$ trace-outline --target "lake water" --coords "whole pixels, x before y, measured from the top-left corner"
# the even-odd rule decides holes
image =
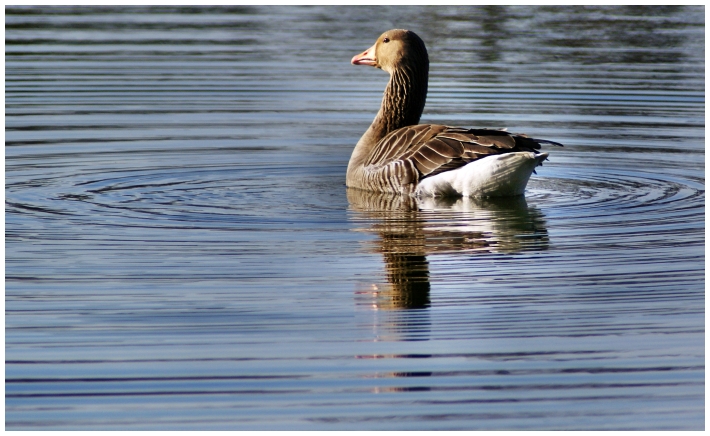
[[[704,265],[704,74],[704,7],[316,7],[144,8],[57,8],[5,7],[5,426],[6,430],[177,429],[290,430],[485,430],[704,429]],[[351,57],[369,47],[380,33],[395,26],[415,30],[427,43],[431,60],[429,96],[422,121],[475,127],[500,127],[563,143],[531,180],[524,199],[421,201],[346,190],[343,177],[351,150],[376,113],[388,76],[380,70],[349,65]]]

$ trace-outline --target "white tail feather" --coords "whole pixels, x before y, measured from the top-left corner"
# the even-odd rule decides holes
[[[455,170],[448,171],[423,179],[419,184],[416,191],[416,196],[447,196],[486,197],[519,195],[523,194],[528,181],[535,168],[547,158],[547,153],[518,152],[489,156],[475,161]]]

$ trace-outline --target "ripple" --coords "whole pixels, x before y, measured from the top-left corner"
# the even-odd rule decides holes
[[[656,232],[662,230],[681,231],[702,222],[704,213],[704,185],[696,179],[638,171],[609,171],[599,172],[580,170],[575,173],[575,178],[544,178],[532,181],[527,196],[534,203],[538,201],[543,202],[553,209],[565,214],[569,222],[565,225],[583,229],[588,232],[596,228],[604,228],[619,233]]]

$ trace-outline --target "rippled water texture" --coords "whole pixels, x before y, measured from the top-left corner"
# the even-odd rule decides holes
[[[301,8],[261,7],[209,8],[6,8],[5,169],[6,222],[5,429],[495,429],[704,429],[704,7],[434,7],[318,7]],[[466,126],[499,127],[565,143],[531,179],[525,198],[420,202],[345,190],[344,175],[351,149],[376,113],[387,76],[376,69],[351,66],[349,58],[370,46],[380,33],[394,26],[415,29],[427,42],[432,63],[429,97],[422,121]]]

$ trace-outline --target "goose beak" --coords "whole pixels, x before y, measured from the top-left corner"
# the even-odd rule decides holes
[[[376,44],[375,44],[364,52],[353,57],[351,61],[352,65],[361,65],[376,66],[377,62],[375,54]]]

